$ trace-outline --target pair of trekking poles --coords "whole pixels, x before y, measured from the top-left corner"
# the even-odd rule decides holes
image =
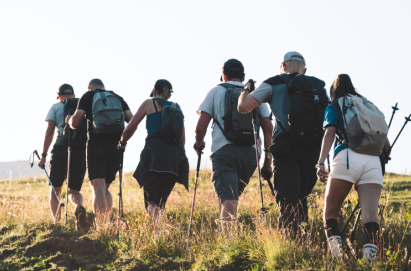
[[[354,209],[347,220],[341,231],[341,235],[344,232],[353,216],[357,210],[358,209],[360,209],[355,220],[350,238],[351,244],[353,241],[355,236],[355,232],[358,224],[361,213],[361,211],[359,203],[357,203]],[[383,151],[384,160],[383,163],[389,163],[387,162],[392,159],[389,156],[389,155],[391,151],[398,139],[408,122],[410,122],[411,120],[411,114],[407,117],[405,117],[405,122],[402,127],[391,146],[388,152]],[[396,105],[392,107],[393,111],[390,120],[388,127],[389,130],[396,111],[400,109],[397,107],[398,103],[396,103]],[[330,170],[329,162],[328,160],[329,172]],[[382,164],[382,165],[385,169],[385,165]],[[386,173],[384,169],[383,174]]]
[[[256,128],[257,122],[257,114],[255,108],[252,112],[252,120],[254,136],[255,143],[256,157],[258,170],[258,174],[260,191],[261,203],[261,208],[257,210],[262,216],[265,223],[266,221],[266,215],[269,209],[264,207],[263,193],[262,188],[261,174],[260,163],[259,165],[260,158],[258,149],[258,145],[257,126]],[[193,147],[199,151],[198,156],[196,172],[195,179],[195,183],[192,202],[191,209],[189,226],[188,231],[187,243],[189,244],[189,241],[191,230],[193,216],[195,203],[196,192],[198,180],[201,161],[201,156],[203,153],[203,147],[197,148],[195,142]],[[248,82],[250,86],[250,92],[254,90],[254,80],[250,79]],[[271,184],[269,178],[268,180],[269,184]]]
[[[67,224],[68,214],[68,198],[70,175],[71,148],[70,141],[70,132],[69,130],[68,151],[67,179],[66,198],[66,204],[63,203],[56,190],[52,183],[44,164],[42,167],[46,175],[49,182],[56,197],[59,202],[59,207],[60,209],[66,206],[65,211],[65,224]],[[118,149],[121,154],[119,166],[119,191],[118,195],[119,197],[118,204],[117,227],[117,237],[119,236],[120,222],[124,222],[123,203],[122,182],[123,172],[123,168],[124,150]],[[34,163],[34,156],[36,156],[40,161],[41,159],[36,149],[30,156],[29,160],[29,164],[33,167]]]

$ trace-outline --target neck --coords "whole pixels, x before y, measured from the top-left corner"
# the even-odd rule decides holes
[[[226,79],[228,80],[224,82],[231,82],[229,81],[236,82],[240,82],[241,84],[242,80],[235,78],[231,78],[233,79],[228,79],[230,80]]]

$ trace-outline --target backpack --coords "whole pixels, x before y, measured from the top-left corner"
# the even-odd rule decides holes
[[[354,96],[349,94],[338,99],[338,108],[342,115],[344,131],[342,131],[342,141],[353,151],[357,153],[375,156],[381,155],[387,140],[388,128],[384,115],[373,103],[362,97]]]
[[[93,133],[97,135],[106,134],[121,134],[123,131],[125,126],[124,125],[125,118],[120,99],[111,91],[95,91],[92,104],[93,126]]]
[[[253,113],[251,112],[244,114],[240,113],[237,108],[239,96],[240,96],[243,89],[243,87],[227,83],[223,83],[219,86],[226,88],[224,103],[224,114],[223,118],[224,124],[224,129],[217,119],[214,119],[214,121],[222,131],[226,139],[231,142],[241,145],[250,146],[255,144],[253,125],[252,119]],[[257,106],[256,110],[257,117],[256,130],[259,134],[260,120],[260,116],[259,109]]]
[[[297,145],[302,147],[321,148],[321,145],[324,133],[323,126],[325,111],[329,103],[329,99],[325,88],[325,83],[320,79],[313,77],[299,74],[292,79],[286,74],[281,74],[282,79],[287,83],[287,90],[291,104],[291,112],[288,117],[290,127],[289,132],[290,140]]]
[[[69,146],[73,148],[84,149],[86,148],[87,138],[87,121],[84,117],[80,125],[77,129],[71,129],[69,125],[66,123],[62,131],[59,135],[56,141],[56,145],[62,145]],[[63,102],[65,106],[64,109],[64,113],[65,119],[67,115],[73,115],[77,108],[78,103],[79,99],[77,98],[73,98],[71,99],[65,99]]]
[[[161,138],[167,143],[176,145],[179,144],[183,133],[184,125],[184,116],[181,110],[179,105],[175,103],[168,105],[166,101],[162,99],[158,98],[152,98],[156,101],[163,105],[162,116]]]

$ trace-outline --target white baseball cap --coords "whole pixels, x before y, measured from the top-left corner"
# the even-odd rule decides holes
[[[291,51],[287,53],[286,53],[283,58],[283,62],[294,60],[295,61],[299,61],[305,64],[306,64],[305,61],[304,57],[299,53],[295,51]]]

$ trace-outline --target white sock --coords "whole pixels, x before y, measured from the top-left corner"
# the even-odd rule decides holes
[[[370,243],[363,245],[364,252],[363,250],[363,255],[365,259],[368,263],[373,262],[376,260],[376,256],[378,252],[378,247],[375,245]]]
[[[332,252],[333,257],[340,258],[341,260],[342,256],[342,249],[341,236],[336,235],[328,238],[328,243],[330,248],[331,254]]]

